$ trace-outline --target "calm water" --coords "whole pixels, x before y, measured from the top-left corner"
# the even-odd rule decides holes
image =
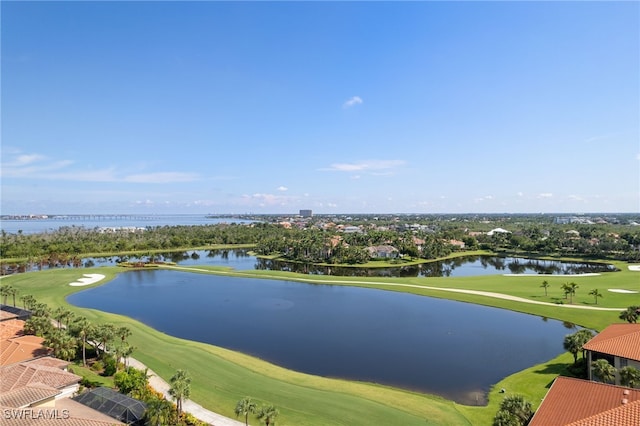
[[[284,262],[257,258],[248,254],[248,250],[200,250],[181,252],[162,253],[154,255],[157,260],[174,262],[182,266],[210,265],[231,267],[237,270],[283,270],[306,274],[313,274],[343,276],[382,277],[464,277],[499,274],[539,274],[568,275],[584,273],[598,273],[616,271],[614,266],[600,263],[568,262],[492,256],[468,256],[418,265],[389,268],[373,268],[331,267]],[[114,257],[107,258],[99,258],[85,259],[82,263],[88,266],[101,265],[114,265],[121,261],[147,260],[147,257]]]
[[[208,218],[204,215],[131,215],[77,216],[43,219],[7,220],[0,220],[0,229],[6,232],[15,234],[20,231],[24,234],[40,233],[53,231],[63,227],[69,227],[73,226],[91,229],[98,227],[145,227],[189,225],[202,225],[222,223],[247,223],[252,221],[228,218],[221,219],[217,218]]]
[[[561,322],[504,310],[407,294],[370,289],[294,283],[282,281],[234,278],[161,270],[124,272],[110,283],[69,296],[68,301],[74,305],[122,314],[139,320],[158,330],[182,338],[204,342],[250,354],[291,369],[316,375],[374,382],[436,394],[466,404],[483,404],[489,387],[508,375],[552,358],[563,352],[562,342],[565,335],[573,332]]]

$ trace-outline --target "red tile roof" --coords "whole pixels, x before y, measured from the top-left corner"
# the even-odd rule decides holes
[[[41,356],[47,355],[50,351],[43,346],[44,339],[40,337],[30,335],[22,336],[0,341],[0,366],[7,365],[32,359]]]
[[[636,401],[599,414],[583,420],[572,423],[569,426],[635,426],[640,425],[640,401]]]
[[[587,350],[612,355],[633,360],[640,361],[640,324],[611,324],[582,347]]]
[[[528,425],[531,426],[640,426],[638,419],[640,415],[640,390],[560,376],[556,378],[541,405]]]
[[[17,337],[23,335],[24,321],[16,319],[10,319],[8,320],[0,321],[0,339],[3,340],[12,338]],[[6,311],[0,311],[1,313]]]
[[[47,358],[42,358],[29,362],[25,362],[4,366],[0,368],[0,376],[2,379],[0,382],[0,392],[2,393],[22,387],[34,384],[43,384],[58,389],[78,383],[83,378],[56,367],[46,366]]]

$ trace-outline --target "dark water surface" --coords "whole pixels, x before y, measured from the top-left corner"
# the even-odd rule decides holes
[[[225,266],[238,270],[275,270],[317,275],[376,277],[463,277],[500,274],[527,274],[568,275],[612,272],[617,269],[612,265],[603,263],[575,262],[481,255],[467,256],[408,266],[374,268],[314,265],[259,258],[248,254],[248,249],[217,249],[215,250],[196,250],[159,253],[154,254],[156,260],[173,262],[182,266],[207,265]],[[88,266],[101,265],[115,265],[121,261],[148,261],[148,256],[137,257],[133,256],[113,256],[108,258],[85,258],[82,263]]]
[[[156,329],[174,336],[208,343],[250,354],[290,369],[322,376],[374,382],[436,394],[465,404],[483,404],[489,387],[508,375],[548,360],[563,352],[562,342],[565,335],[574,332],[561,322],[495,308],[387,291],[339,286],[302,284],[283,281],[235,278],[162,270],[146,270],[125,272],[107,284],[71,295],[67,300],[74,305],[122,314],[141,321]]]

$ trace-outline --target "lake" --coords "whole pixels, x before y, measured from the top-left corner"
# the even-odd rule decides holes
[[[562,322],[501,309],[388,291],[350,287],[294,283],[285,281],[236,278],[165,270],[126,271],[107,284],[70,295],[67,300],[74,305],[125,315],[173,336],[212,344],[252,355],[286,368],[321,376],[372,382],[439,395],[464,404],[484,404],[489,387],[508,375],[553,358],[563,352],[563,337],[576,331]]]
[[[102,228],[147,227],[170,226],[194,226],[224,223],[250,223],[255,221],[232,218],[214,218],[204,215],[186,214],[166,215],[148,214],[150,215],[137,214],[133,215],[62,215],[45,218],[23,219],[11,219],[3,218],[0,222],[0,230],[13,234],[20,232],[26,234],[42,233],[55,231],[62,227],[83,227],[87,229]]]
[[[465,277],[500,274],[537,274],[566,275],[613,272],[617,269],[612,265],[603,263],[573,262],[493,256],[467,256],[425,263],[417,265],[379,268],[348,267],[340,266],[325,266],[287,262],[268,259],[260,259],[250,255],[246,249],[237,249],[233,250],[195,250],[153,254],[156,260],[168,261],[183,266],[210,265],[231,267],[237,270],[280,270],[306,274],[371,277]],[[83,259],[83,264],[88,266],[101,265],[114,265],[121,261],[130,261],[147,260],[147,256],[140,257],[132,256],[123,257],[114,256],[107,258],[99,258]]]

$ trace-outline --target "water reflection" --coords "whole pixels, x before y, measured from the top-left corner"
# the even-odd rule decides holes
[[[267,259],[257,259],[255,268],[262,270],[278,270],[309,274],[368,277],[429,277],[472,276],[511,273],[509,274],[538,274],[571,275],[578,274],[612,272],[616,270],[615,266],[598,263],[585,263],[492,256],[467,256],[457,258],[415,265],[385,268],[366,268],[331,266],[322,266]]]
[[[335,266],[326,266],[269,259],[260,259],[250,255],[248,249],[216,249],[214,250],[197,250],[157,253],[135,256],[127,255],[76,259],[72,262],[39,263],[18,271],[47,269],[57,267],[89,267],[107,265],[116,265],[123,262],[170,262],[184,266],[207,265],[224,266],[239,270],[274,270],[294,272],[303,274],[366,277],[457,277],[499,274],[533,274],[566,275],[612,272],[617,270],[614,266],[601,263],[579,262],[567,262],[552,260],[529,259],[513,257],[489,256],[467,256],[415,265],[406,265],[394,267],[374,268]]]

